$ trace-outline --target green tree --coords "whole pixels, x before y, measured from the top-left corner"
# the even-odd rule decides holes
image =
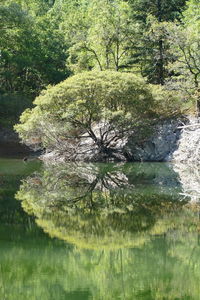
[[[32,20],[25,11],[23,11],[19,5],[13,3],[8,6],[0,6],[0,13],[1,25],[0,29],[1,35],[0,42],[1,40],[0,47],[0,51],[1,55],[0,60],[0,71],[1,81],[0,79],[1,84],[0,89],[4,89],[8,91],[14,91],[14,78],[17,77],[16,82],[20,75],[16,76],[17,70],[16,71],[19,59],[22,61],[27,59],[27,56],[20,58],[17,54],[22,45],[25,45],[27,41],[27,37],[26,35],[31,33],[30,26],[33,25]],[[22,39],[26,39],[24,43],[21,43]]]
[[[151,1],[143,0],[128,0],[132,8],[132,12],[133,22],[136,20],[140,25],[140,35],[138,36],[139,42],[135,47],[135,53],[133,58],[141,67],[141,72],[143,76],[147,77],[150,82],[153,83],[164,85],[166,77],[168,76],[167,66],[169,58],[169,53],[168,51],[169,45],[167,37],[165,33],[166,22],[180,20],[183,10],[185,6],[185,0],[171,0],[167,1],[163,0],[149,0]]]
[[[81,150],[82,141],[88,137],[94,143],[92,148],[104,156],[115,156],[118,152],[114,146],[120,139],[126,138],[129,133],[134,131],[134,127],[141,125],[141,117],[143,125],[153,113],[154,98],[151,88],[142,79],[131,74],[108,71],[103,72],[86,72],[72,77],[61,83],[42,92],[40,96],[34,102],[36,106],[33,110],[29,110],[25,111],[21,118],[21,124],[16,126],[16,129],[25,143],[31,144],[35,138],[39,139],[44,146],[61,149],[68,155],[72,157],[76,154],[76,149]]]
[[[169,67],[170,71],[173,75],[169,80],[169,82],[173,88],[181,90],[186,100],[190,100],[191,99],[195,100],[196,106],[196,112],[198,116],[200,113],[200,92],[199,88],[200,80],[200,57],[199,53],[200,45],[200,40],[199,36],[200,30],[200,24],[199,20],[200,10],[200,4],[196,1],[187,1],[187,9],[184,13],[182,20],[182,24],[177,25],[173,23],[169,24],[168,34],[170,42],[170,49],[172,58]],[[195,15],[193,10],[195,7]]]
[[[23,110],[28,107],[32,107],[32,101],[39,91],[49,84],[55,84],[65,79],[70,73],[66,65],[68,47],[64,38],[64,33],[59,29],[59,25],[62,19],[58,4],[54,6],[50,5],[45,1],[41,0],[29,1],[18,0],[14,1],[4,1],[0,6],[0,99],[0,112],[1,125],[8,127],[13,126],[17,121]]]
[[[8,92],[12,93],[19,92],[23,92],[35,94],[47,85],[57,83],[66,78],[69,74],[68,70],[65,64],[67,57],[66,52],[67,48],[64,40],[64,36],[59,29],[59,25],[60,17],[56,11],[43,12],[43,15],[37,15],[30,4],[30,8],[25,5],[24,1],[18,1],[19,3],[6,4],[0,7],[0,16],[2,27],[0,27],[1,34],[0,41],[1,60],[0,61],[0,89],[2,93]],[[34,6],[34,2],[29,2]]]
[[[27,13],[33,16],[38,16],[45,15],[54,5],[55,1],[53,0],[32,0],[28,1],[24,0],[1,0],[2,4],[7,6],[14,3],[22,7],[23,10],[29,12]]]
[[[94,68],[99,70],[112,69],[118,71],[122,69],[133,67],[130,62],[131,45],[136,42],[137,24],[133,24],[131,21],[131,13],[130,6],[126,2],[118,0],[112,1],[101,0],[99,1],[93,0],[89,2],[81,1],[78,7],[76,6],[72,8],[70,13],[67,11],[66,19],[63,24],[64,31],[66,32],[66,39],[71,46],[69,49],[69,56],[68,63],[71,67],[73,71],[78,72],[84,70],[90,70]]]

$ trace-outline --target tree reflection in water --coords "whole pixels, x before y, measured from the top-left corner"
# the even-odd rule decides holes
[[[169,183],[162,184],[158,185],[157,182],[162,183],[163,178],[167,179],[167,175],[163,171],[156,170],[152,173],[144,172],[146,166],[138,165],[140,167],[135,170],[133,165],[129,164],[122,165],[108,164],[79,164],[71,163],[64,166],[51,166],[45,167],[38,173],[24,181],[16,197],[22,201],[22,205],[25,211],[36,216],[37,223],[47,232],[52,236],[68,241],[81,247],[92,248],[98,247],[107,248],[131,247],[142,244],[154,234],[161,234],[173,226],[173,216],[187,201],[181,201],[178,191]],[[174,172],[174,181],[176,176]]]
[[[167,167],[144,165],[127,164],[123,165],[89,164],[71,164],[63,166],[50,166],[46,167],[23,182],[16,197],[21,201],[25,211],[36,217],[36,222],[52,237],[56,237],[76,246],[71,248],[66,248],[66,253],[49,259],[42,254],[41,265],[36,263],[42,274],[51,260],[51,268],[64,292],[68,295],[77,290],[90,291],[86,299],[174,299],[198,299],[199,295],[200,265],[199,228],[198,207],[188,205],[189,198],[184,200],[178,195],[181,191],[175,172]],[[53,273],[48,277],[50,282],[54,280]]]

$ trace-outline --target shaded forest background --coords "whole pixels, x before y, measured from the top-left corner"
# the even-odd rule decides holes
[[[46,86],[57,84],[71,75],[90,70],[115,70],[121,72],[130,72],[144,77],[146,82],[156,85],[163,85],[165,89],[179,93],[183,103],[189,110],[194,110],[194,102],[198,103],[199,96],[200,60],[200,23],[199,19],[200,13],[200,0],[130,0],[126,1],[116,0],[35,0],[27,1],[21,0],[1,0],[0,9],[0,126],[11,127],[18,121],[18,117],[25,108],[32,106],[32,101]]]

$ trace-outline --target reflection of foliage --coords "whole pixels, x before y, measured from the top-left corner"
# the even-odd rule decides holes
[[[14,200],[14,196],[19,187],[21,179],[25,176],[29,175],[38,168],[40,163],[37,161],[32,161],[26,164],[21,161],[23,160],[7,159],[1,159],[0,162],[0,224],[16,224],[29,222],[31,218],[26,215],[21,208],[19,204]]]
[[[104,164],[98,165],[71,164],[63,166],[46,167],[24,181],[17,195],[26,211],[36,216],[38,224],[51,235],[83,247],[78,248],[56,239],[50,239],[41,232],[34,229],[27,231],[18,226],[15,230],[0,225],[0,235],[2,240],[0,262],[0,298],[12,300],[18,299],[23,300],[48,299],[57,300],[64,299],[99,300],[128,299],[156,300],[165,299],[199,299],[200,262],[199,264],[200,248],[198,206],[185,205],[177,196],[180,191],[174,171],[163,164],[130,164],[120,165]],[[91,196],[92,195],[93,207],[91,207]],[[86,194],[89,188],[91,193]]]
[[[163,222],[172,222],[171,230],[162,235],[149,239],[149,243],[145,243],[139,248],[134,248],[109,250],[101,249],[92,250],[78,249],[55,239],[50,240],[42,235],[31,231],[27,237],[21,230],[21,240],[17,230],[10,229],[0,227],[0,232],[4,232],[5,237],[4,242],[1,246],[0,267],[0,298],[5,300],[5,294],[9,300],[28,300],[41,299],[45,300],[78,299],[84,300],[89,299],[102,300],[125,299],[129,300],[136,299],[148,300],[173,299],[198,299],[199,295],[200,266],[199,259],[200,251],[197,231],[185,225],[198,223],[197,213],[185,208],[185,211]]]
[[[27,212],[36,216],[38,224],[47,232],[51,235],[85,248],[107,248],[139,246],[149,239],[149,234],[161,234],[169,228],[174,226],[166,219],[178,208],[182,207],[185,202],[179,201],[179,195],[168,180],[169,174],[175,178],[175,174],[165,166],[163,171],[160,164],[153,172],[148,173],[149,169],[148,164],[143,165],[131,164],[120,165],[104,164],[95,165],[89,164],[68,164],[64,166],[50,166],[45,168],[40,172],[24,181],[17,195],[18,199],[22,200],[22,206]],[[158,181],[161,185],[156,185]]]

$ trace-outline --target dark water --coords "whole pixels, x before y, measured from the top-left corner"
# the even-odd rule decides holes
[[[78,300],[143,299],[147,300],[176,299],[200,299],[200,209],[198,203],[191,202],[191,198],[184,195],[184,178],[173,170],[172,166],[161,163],[143,164],[67,164],[63,166],[43,166],[39,161],[31,161],[27,163],[16,159],[0,159],[0,299],[17,300],[37,299],[44,300],[59,300],[63,299]]]

